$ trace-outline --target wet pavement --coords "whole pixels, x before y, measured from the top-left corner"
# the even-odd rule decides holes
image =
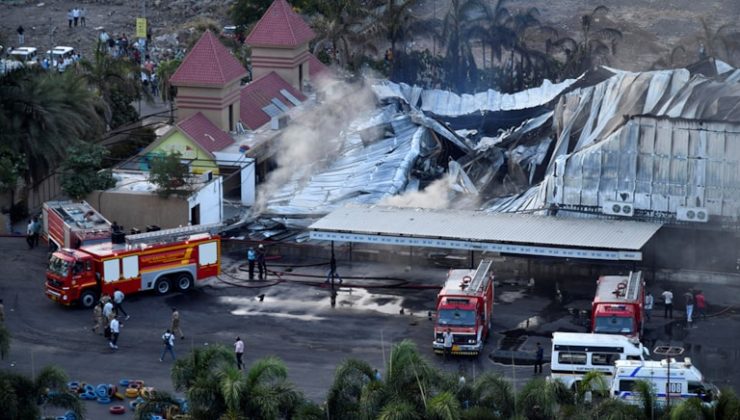
[[[578,313],[589,306],[596,282],[560,281],[561,299],[556,299],[555,284],[539,281],[533,289],[515,278],[497,277],[492,336],[480,358],[463,357],[446,362],[431,351],[432,323],[427,312],[433,310],[437,288],[445,281],[446,269],[438,267],[414,267],[376,263],[338,263],[338,271],[344,280],[337,286],[336,306],[331,305],[331,287],[325,281],[328,265],[315,265],[324,261],[270,262],[271,269],[282,274],[262,282],[248,280],[247,273],[239,269],[241,262],[225,257],[223,275],[189,294],[173,294],[163,297],[146,294],[127,297],[124,305],[132,318],[124,322],[117,352],[112,354],[104,339],[90,332],[92,311],[65,308],[48,300],[42,292],[46,254],[44,249],[27,250],[23,239],[0,238],[0,250],[7,259],[0,267],[0,295],[5,301],[7,323],[13,338],[10,356],[0,364],[3,368],[29,374],[50,363],[63,367],[72,379],[93,383],[116,383],[122,378],[142,379],[147,385],[173,392],[169,374],[170,362],[158,362],[162,333],[169,325],[171,306],[179,308],[186,339],[177,341],[175,350],[180,357],[193,348],[219,343],[230,347],[238,334],[245,340],[247,363],[272,354],[284,359],[292,382],[311,399],[322,403],[337,365],[347,357],[362,359],[382,370],[392,345],[406,338],[413,340],[426,357],[441,368],[453,372],[462,371],[470,379],[484,371],[495,371],[520,385],[532,378],[531,356],[540,341],[548,358],[552,331],[586,331],[586,322]],[[687,330],[676,309],[673,322],[665,322],[659,307],[645,332],[649,348],[668,343],[685,347],[686,354],[711,382],[740,390],[740,370],[735,362],[740,355],[739,316],[735,310],[714,304],[710,308],[711,317]],[[704,290],[711,305],[712,297],[739,291],[737,286],[707,286]],[[107,408],[88,402],[89,418],[107,419]],[[676,293],[689,287],[683,283],[667,284]]]

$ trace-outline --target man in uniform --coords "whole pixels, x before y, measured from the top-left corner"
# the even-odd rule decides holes
[[[180,317],[179,312],[174,306],[172,309],[171,326],[170,330],[173,335],[179,335],[181,339],[184,339],[184,335],[180,327]]]
[[[92,330],[95,334],[99,334],[101,329],[105,324],[105,319],[103,316],[103,306],[102,302],[98,302],[94,307],[93,312],[93,319],[94,325]]]

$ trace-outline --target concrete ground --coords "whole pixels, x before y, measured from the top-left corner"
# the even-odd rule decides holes
[[[406,338],[412,339],[426,357],[441,368],[453,372],[462,369],[469,380],[483,371],[494,370],[520,385],[532,378],[532,366],[514,366],[498,357],[499,363],[486,356],[509,350],[516,356],[533,352],[537,341],[549,352],[552,331],[586,331],[568,312],[568,308],[588,307],[596,282],[559,282],[564,295],[562,304],[555,300],[554,285],[540,281],[532,291],[513,279],[498,278],[493,335],[483,356],[446,362],[431,352],[432,324],[426,312],[433,309],[436,287],[444,281],[446,269],[370,263],[349,264],[339,260],[338,271],[344,278],[335,307],[331,308],[329,291],[322,283],[327,266],[302,266],[296,262],[281,261],[268,264],[276,271],[284,272],[283,282],[275,285],[245,281],[246,275],[238,269],[238,254],[224,256],[224,275],[189,294],[127,296],[124,306],[132,318],[124,322],[117,352],[112,353],[103,337],[90,332],[92,312],[61,306],[48,300],[43,293],[44,272],[47,255],[43,247],[28,251],[24,239],[0,238],[0,252],[8,258],[0,267],[0,297],[4,299],[7,323],[13,339],[10,357],[0,362],[0,367],[30,375],[49,363],[63,367],[72,379],[92,383],[116,383],[123,378],[144,380],[146,385],[173,392],[169,371],[172,361],[159,362],[162,332],[169,326],[171,307],[176,306],[181,312],[185,340],[177,340],[175,351],[182,357],[191,349],[216,343],[231,346],[237,334],[246,342],[246,363],[274,354],[286,362],[291,380],[311,400],[323,402],[337,365],[347,357],[362,359],[382,370],[391,346]],[[649,345],[669,343],[684,346],[696,365],[714,384],[740,389],[740,368],[736,362],[740,353],[740,317],[732,306],[732,296],[737,296],[738,286],[706,285],[705,290],[713,317],[688,330],[682,325],[680,311],[674,311],[675,321],[667,322],[657,310],[645,334]],[[108,415],[107,406],[87,402],[88,419],[122,418]],[[676,295],[690,286],[686,283],[668,281],[660,286],[671,287]]]

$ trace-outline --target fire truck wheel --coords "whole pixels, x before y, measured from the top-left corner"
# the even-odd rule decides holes
[[[84,290],[80,296],[79,301],[80,306],[86,309],[92,308],[97,300],[97,296],[95,292],[91,290]]]
[[[158,279],[155,284],[155,288],[156,292],[160,295],[164,295],[170,292],[171,288],[171,285],[169,279],[165,277],[161,277],[163,278]]]
[[[182,292],[188,291],[193,285],[193,280],[190,274],[186,273],[182,273],[177,276],[176,281],[176,285],[178,290]]]

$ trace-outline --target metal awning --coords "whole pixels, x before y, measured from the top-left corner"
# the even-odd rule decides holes
[[[470,250],[551,257],[608,260],[625,260],[638,261],[642,259],[641,249],[663,224],[631,221],[552,217],[527,214],[491,213],[475,211],[353,206],[335,210],[309,227],[311,239],[396,245]]]

